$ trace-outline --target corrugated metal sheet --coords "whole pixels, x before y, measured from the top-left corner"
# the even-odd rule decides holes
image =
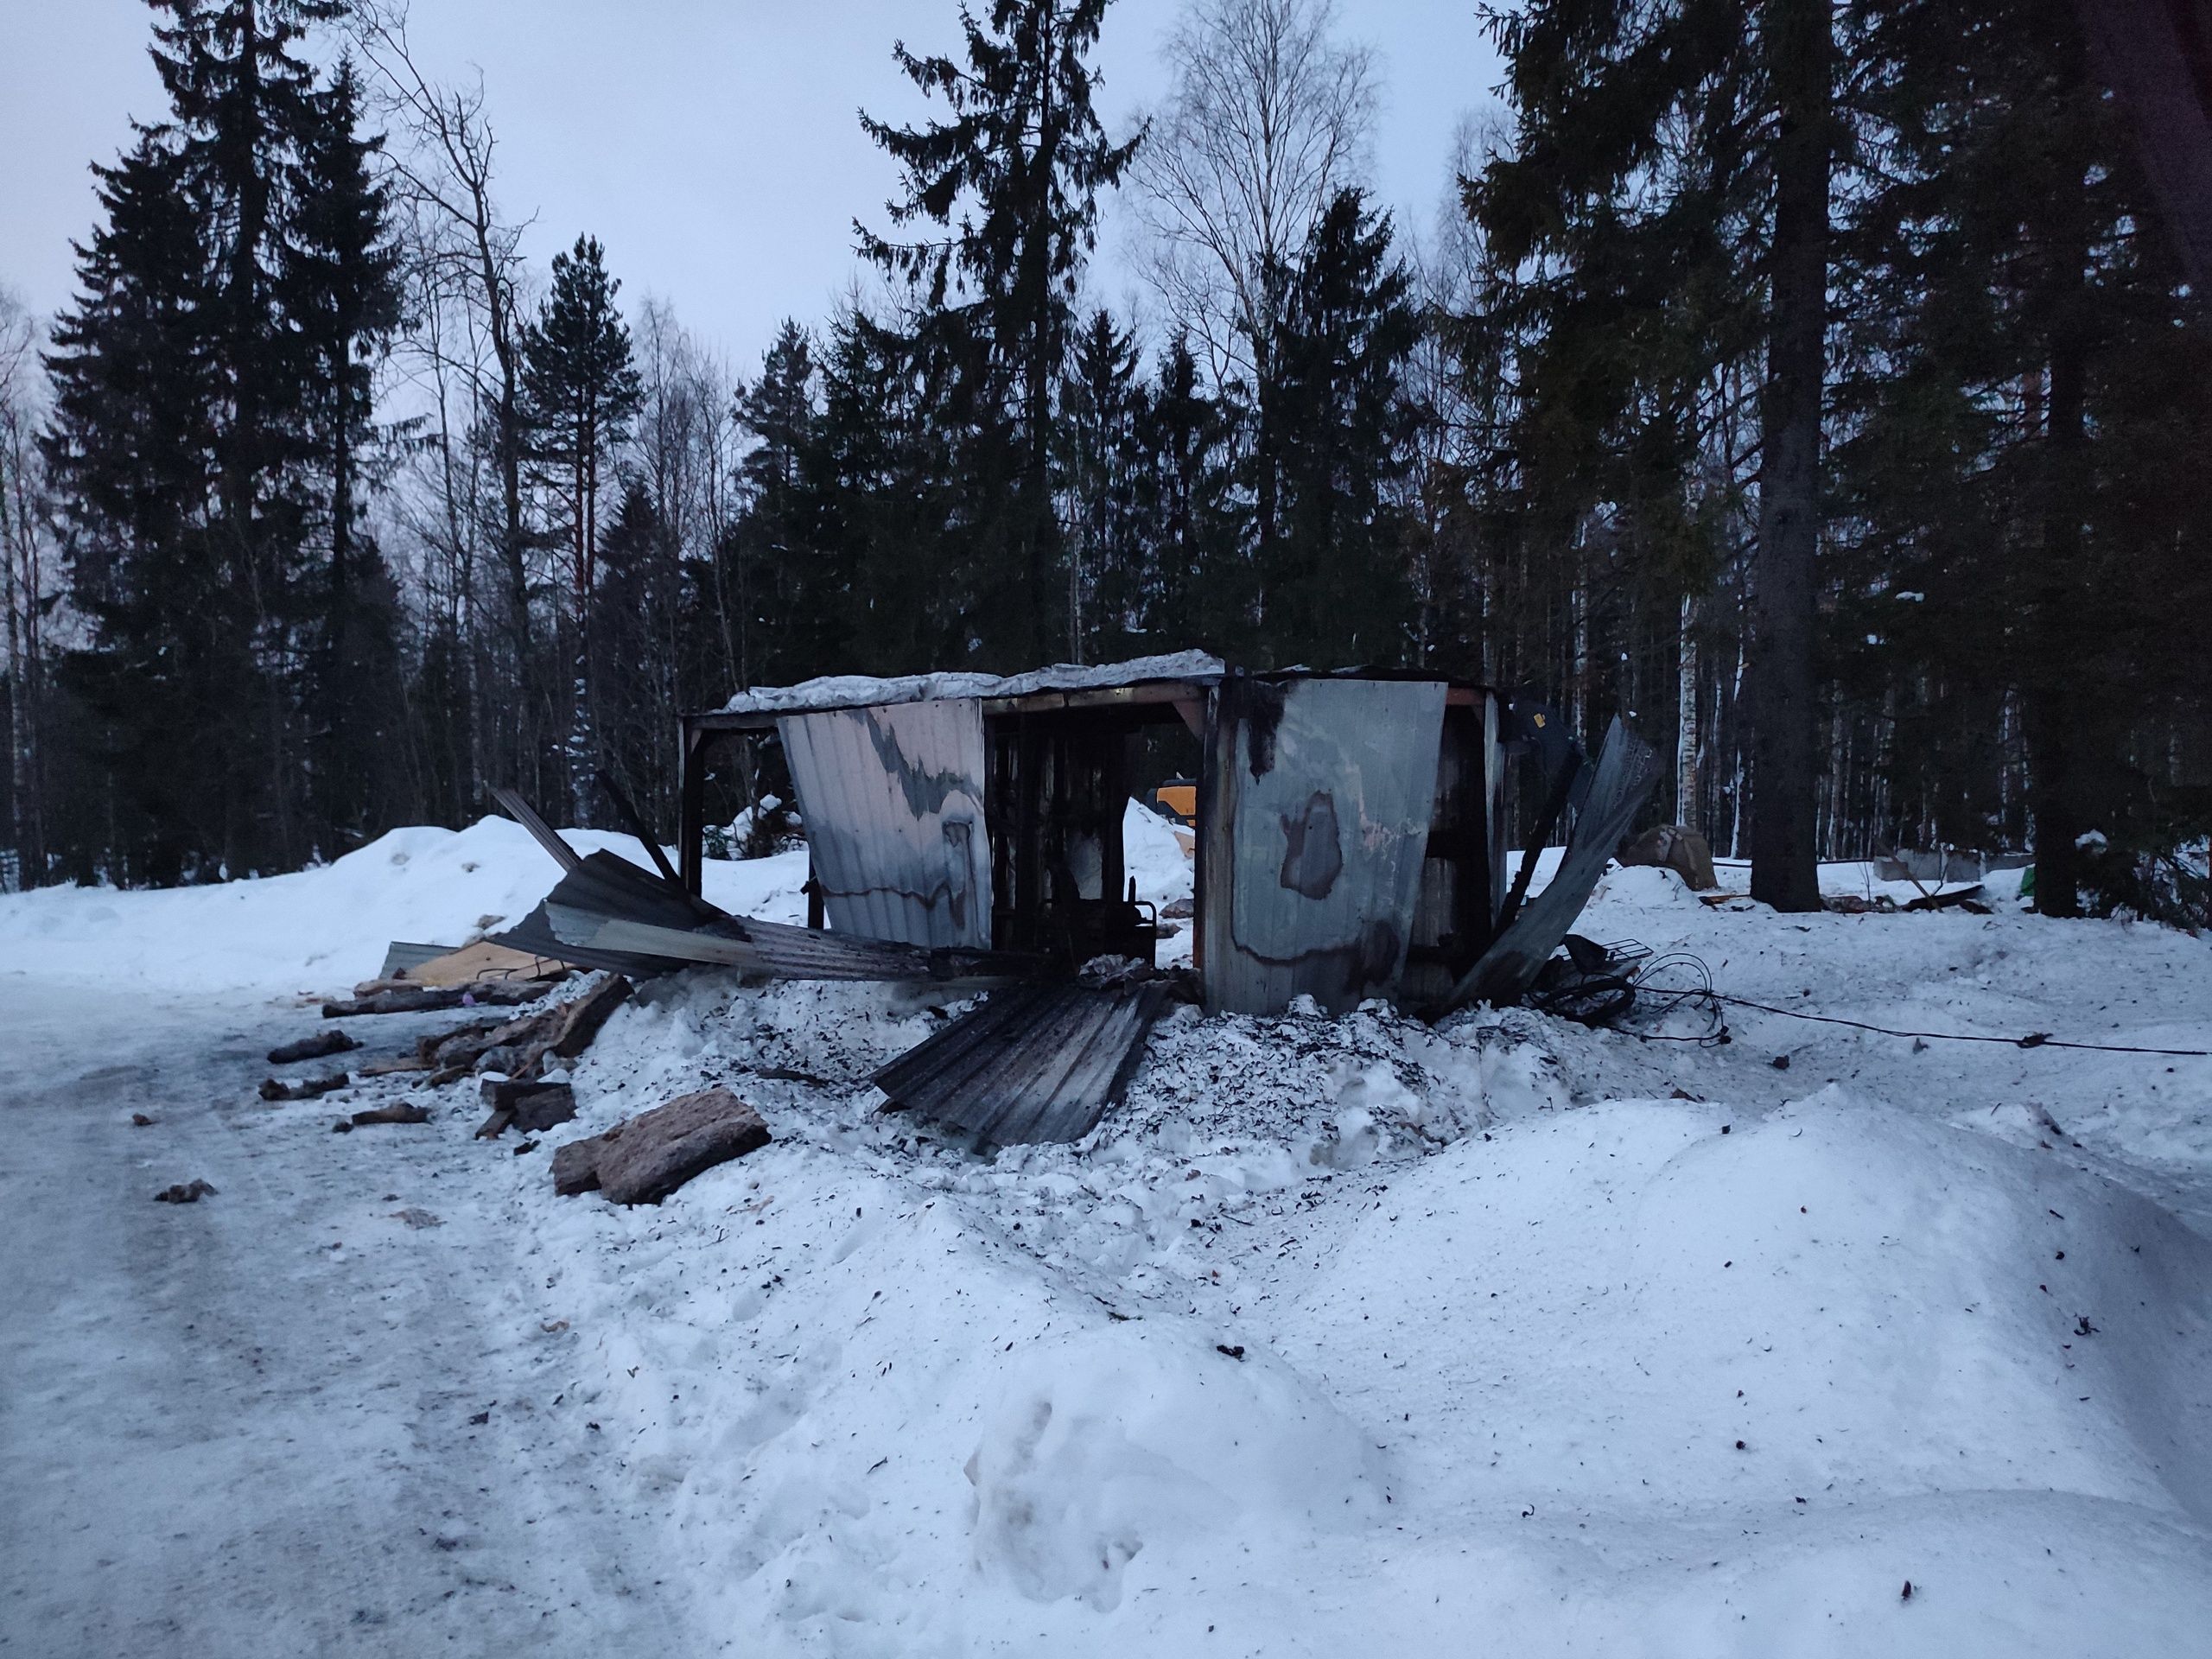
[[[983,1003],[875,1073],[873,1080],[893,1103],[1000,1145],[1079,1141],[1120,1096],[1141,1058],[1145,1038],[1166,1004],[1168,988],[1157,981],[1125,988],[1095,989],[1077,984],[1014,988],[995,993]]]
[[[598,944],[588,932],[575,938],[562,938],[553,912],[626,918],[671,929],[689,930],[730,918],[612,853],[601,851],[577,859],[544,900],[518,925],[493,938],[497,944],[588,966],[645,977],[689,966],[685,959]]]
[[[581,861],[522,925],[499,937],[498,942],[575,963],[638,975],[654,975],[704,963],[785,977],[823,979],[963,979],[1024,977],[1036,968],[1030,959],[959,948],[917,946],[726,915],[608,852],[597,852]]]
[[[1233,679],[1223,687],[1205,779],[1204,971],[1209,1007],[1227,1012],[1274,1013],[1303,992],[1333,1013],[1396,991],[1410,940],[1435,791],[1446,684],[1440,682],[1316,678],[1275,682]]]
[[[990,943],[991,865],[983,803],[984,737],[980,701],[971,697],[791,715],[778,722],[830,924],[842,933],[924,946],[987,948]]]
[[[785,978],[875,980],[1002,980],[1029,976],[1039,966],[1035,959],[951,947],[923,947],[745,918],[742,937],[709,926],[681,929],[568,908],[550,901],[544,908],[554,935],[570,955],[576,944],[600,950],[632,951],[677,961],[677,965],[713,964]]]
[[[1611,725],[1557,872],[1541,893],[1528,901],[1504,931],[1454,988],[1450,1006],[1481,1001],[1500,1006],[1517,1001],[1571,931],[1611,857],[1658,779],[1662,769],[1658,754],[1617,716]]]

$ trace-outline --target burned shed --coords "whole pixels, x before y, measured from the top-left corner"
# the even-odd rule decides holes
[[[1500,698],[1485,686],[1414,673],[1243,673],[1200,652],[1096,667],[1058,666],[1007,678],[955,672],[893,679],[838,677],[749,691],[683,721],[682,880],[696,894],[703,872],[706,778],[719,753],[734,741],[781,745],[811,855],[815,913],[832,931],[918,946],[1027,953],[1074,967],[1099,956],[1154,956],[1155,920],[1126,880],[1122,837],[1136,739],[1150,725],[1186,728],[1198,744],[1193,961],[1210,1009],[1271,1014],[1303,994],[1333,1013],[1378,996],[1417,1007],[1442,1006],[1465,982],[1508,922]]]

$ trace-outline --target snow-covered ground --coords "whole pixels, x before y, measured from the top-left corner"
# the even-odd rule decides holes
[[[1084,1145],[976,1155],[879,1106],[864,1075],[945,1017],[930,995],[865,985],[747,988],[703,972],[656,984],[617,1014],[575,1075],[582,1116],[531,1152],[469,1138],[481,1109],[389,1078],[315,1103],[261,1105],[262,1051],[320,1022],[275,993],[339,988],[373,971],[390,937],[455,939],[535,901],[554,871],[519,833],[487,823],[460,835],[411,830],[309,874],[184,894],[39,893],[0,901],[0,1651],[28,1653],[1311,1654],[2197,1654],[2212,1640],[2212,1061],[1889,1038],[1732,1007],[1726,1046],[1592,1032],[1531,1015],[1171,1018],[1122,1106]],[[1794,916],[1698,903],[1662,871],[1609,874],[1582,931],[1696,956],[1724,992],[1905,1029],[2212,1049],[2211,944],[2163,928],[1997,912]],[[551,1195],[549,1150],[709,1078],[757,1103],[779,1138],[649,1210]],[[717,869],[709,896],[753,914],[795,915],[803,858]],[[430,1125],[330,1134],[338,1110],[403,1097],[432,1105]],[[1148,823],[1131,862],[1146,897],[1178,897],[1173,840]],[[452,1017],[357,1021],[372,1058]],[[200,1176],[219,1191],[194,1207],[151,1205],[154,1189]],[[1703,1023],[1685,1008],[1650,1034],[1688,1038]]]

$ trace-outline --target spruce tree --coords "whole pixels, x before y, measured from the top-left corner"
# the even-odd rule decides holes
[[[153,56],[171,107],[170,119],[144,129],[123,163],[100,171],[105,223],[79,254],[79,296],[54,333],[57,422],[48,454],[79,523],[76,593],[96,626],[88,654],[71,671],[101,715],[124,815],[143,826],[123,875],[162,880],[287,866],[307,852],[296,689],[302,580],[314,505],[305,478],[308,385],[283,289],[286,241],[299,203],[293,172],[318,117],[314,73],[299,52],[307,30],[339,15],[332,0],[151,0],[161,15]],[[186,779],[168,755],[178,731],[191,732],[195,763]]]
[[[63,675],[96,722],[100,769],[112,780],[114,808],[100,866],[118,882],[176,883],[221,855],[228,810],[220,761],[207,752],[227,734],[222,703],[251,670],[242,659],[243,632],[219,554],[208,506],[214,482],[213,431],[220,413],[219,378],[200,325],[210,306],[201,214],[181,159],[170,143],[143,130],[135,148],[115,166],[96,166],[103,222],[79,254],[77,300],[56,321],[49,363],[55,406],[45,442],[49,466],[71,520],[71,599],[92,626],[89,646],[64,658]],[[175,748],[185,733],[202,749],[202,764],[178,766]]]
[[[1361,191],[1338,192],[1316,226],[1299,269],[1284,280],[1287,300],[1272,385],[1262,386],[1255,462],[1271,473],[1278,505],[1278,531],[1259,552],[1267,638],[1286,661],[1395,664],[1403,660],[1409,617],[1402,523],[1391,492],[1408,467],[1413,412],[1404,395],[1404,371],[1422,326],[1411,302],[1411,273],[1391,255],[1389,220],[1368,211]]]
[[[398,251],[390,235],[388,192],[372,172],[384,140],[359,133],[361,90],[352,62],[343,60],[328,89],[314,101],[293,183],[299,204],[286,246],[283,299],[300,358],[306,434],[322,488],[321,507],[327,543],[316,588],[304,596],[310,645],[305,696],[315,822],[327,852],[359,844],[397,805],[388,782],[395,769],[397,722],[402,704],[397,588],[374,540],[361,532],[363,474],[372,443],[375,365],[400,323]]]
[[[821,672],[836,658],[846,631],[844,618],[849,598],[837,563],[820,544],[820,514],[810,468],[820,435],[816,367],[810,338],[798,323],[787,320],[766,354],[760,378],[739,396],[739,421],[755,442],[741,467],[747,510],[734,544],[740,635],[736,644],[737,671],[741,685],[803,679]]]
[[[1105,652],[1118,652],[1141,626],[1144,581],[1141,513],[1143,450],[1138,427],[1144,402],[1134,339],[1102,308],[1077,337],[1060,403],[1061,473],[1068,569],[1066,637],[1072,662],[1094,661],[1093,641],[1103,641]]]
[[[1732,438],[1715,423],[1715,383],[1751,365],[1764,378],[1758,696],[1754,705],[1754,890],[1787,910],[1816,907],[1813,805],[1817,772],[1812,657],[1823,396],[1829,182],[1844,127],[1834,107],[1837,67],[1828,0],[1771,0],[1749,10],[1719,0],[1666,0],[1661,4],[1537,0],[1491,24],[1507,59],[1516,129],[1513,147],[1465,184],[1466,205],[1487,243],[1471,354],[1509,393],[1493,472],[1515,499],[1528,560],[1564,567],[1556,583],[1585,605],[1587,558],[1611,547],[1662,555],[1693,569],[1711,561],[1680,550],[1700,535],[1700,480],[1707,456],[1732,454]]]
[[[1210,393],[1186,335],[1172,335],[1156,363],[1141,426],[1148,443],[1149,589],[1144,609],[1149,632],[1163,643],[1204,643],[1229,651],[1252,620],[1254,600],[1235,492],[1233,444],[1237,423],[1235,412]]]
[[[614,302],[620,284],[606,271],[603,249],[596,238],[581,235],[571,251],[553,260],[551,289],[525,338],[524,388],[532,476],[552,496],[569,604],[574,674],[569,691],[568,762],[571,806],[581,823],[595,811],[589,776],[603,759],[594,730],[590,634],[598,576],[602,491],[639,406],[642,381],[633,363],[631,334]]]
[[[1053,400],[1072,330],[1073,299],[1084,262],[1095,245],[1098,194],[1119,182],[1138,142],[1109,143],[1092,106],[1096,74],[1089,63],[1108,0],[994,0],[986,22],[963,12],[965,63],[895,49],[900,67],[923,92],[946,100],[952,118],[920,128],[897,127],[862,116],[864,128],[903,169],[904,196],[888,207],[893,226],[934,224],[948,234],[917,242],[896,243],[855,226],[864,254],[916,286],[923,299],[932,372],[957,376],[963,384],[948,391],[973,447],[962,468],[978,486],[971,502],[973,551],[987,575],[977,594],[989,607],[978,619],[981,651],[1001,664],[1039,660],[1065,641],[1054,619],[1052,576],[1060,552],[1051,488]]]
[[[1860,282],[1850,300],[1869,340],[1845,384],[1849,435],[1840,450],[1839,491],[1854,527],[1843,618],[1841,671],[1859,696],[1898,702],[1913,764],[1901,785],[1930,798],[1938,835],[1966,840],[2030,831],[2037,857],[2036,903],[2049,914],[2077,914],[2082,895],[2154,908],[2139,872],[2203,823],[2212,805],[2196,760],[2208,712],[2195,658],[2212,617],[2212,507],[2194,480],[2212,430],[2212,318],[2177,265],[2120,112],[2088,73],[2079,15],[2062,0],[2035,0],[1939,17],[1904,8],[1887,18],[1875,45],[1900,72],[1884,79],[1876,112],[1888,137],[1882,184],[1856,206],[1847,232]],[[2008,723],[2025,740],[2025,816],[2002,790]]]
[[[960,395],[968,385],[950,359],[957,349],[940,332],[888,327],[850,308],[832,324],[823,360],[821,418],[808,478],[819,522],[820,579],[827,591],[852,596],[829,625],[836,631],[823,671],[919,673],[983,652],[988,577],[1001,549],[973,516],[977,480],[962,469],[974,456],[972,415]]]

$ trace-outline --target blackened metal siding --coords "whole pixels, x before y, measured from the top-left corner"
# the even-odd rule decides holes
[[[991,861],[983,808],[984,739],[980,701],[962,698],[786,716],[778,722],[829,921],[836,931],[917,945],[984,949],[991,944]]]
[[[1501,1007],[1519,1000],[1573,926],[1611,860],[1660,777],[1662,765],[1656,751],[1617,716],[1611,724],[1557,871],[1541,892],[1524,904],[1518,914],[1454,989],[1451,1001],[1454,1006],[1478,1001]]]
[[[1221,689],[1205,779],[1204,976],[1209,1007],[1219,1012],[1277,1013],[1297,994],[1311,995],[1328,1012],[1344,1012],[1368,997],[1395,995],[1411,938],[1438,774],[1446,684],[1438,682],[1315,678],[1277,682],[1232,679]]]

